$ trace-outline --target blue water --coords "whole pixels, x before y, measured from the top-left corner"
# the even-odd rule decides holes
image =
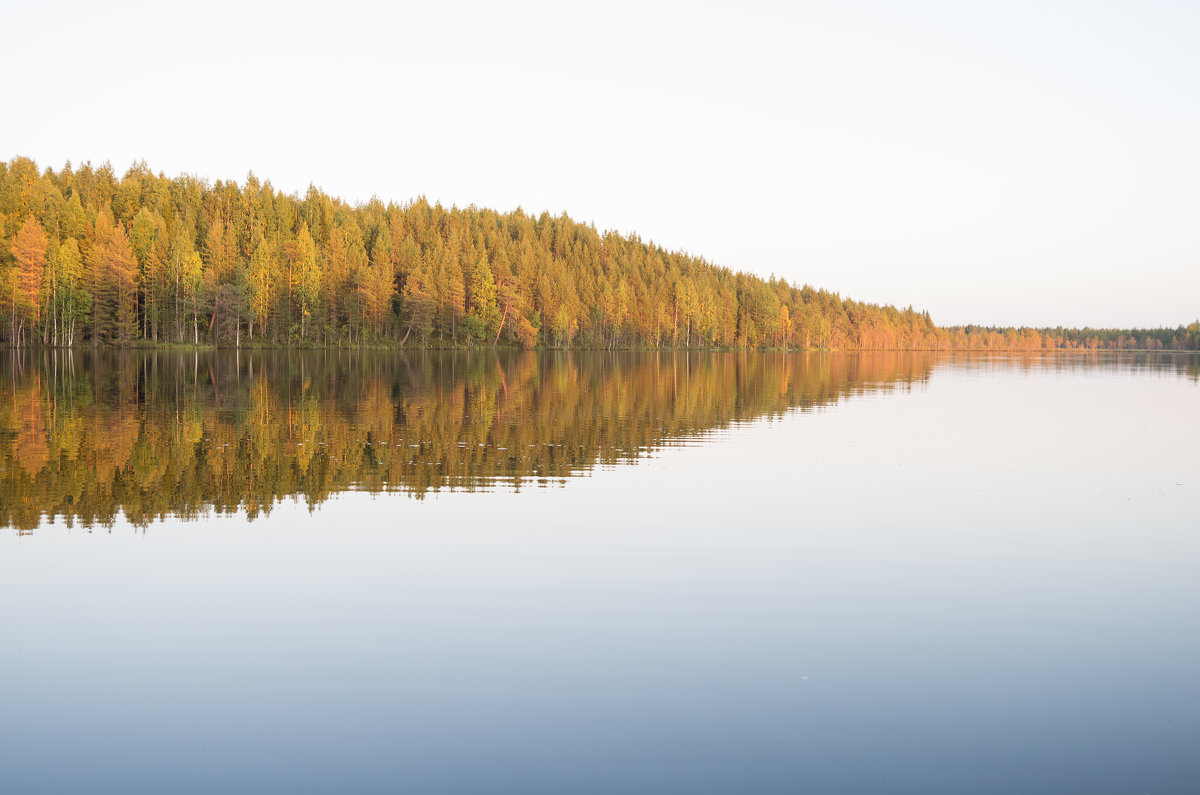
[[[917,382],[689,435],[630,460],[586,468],[553,487],[403,494],[346,491],[314,508],[291,500],[251,522],[241,515],[86,528],[48,520],[31,533],[0,532],[0,792],[473,792],[1196,793],[1200,788],[1200,397],[1194,358],[1151,368],[1100,357],[1078,360],[944,356]]]

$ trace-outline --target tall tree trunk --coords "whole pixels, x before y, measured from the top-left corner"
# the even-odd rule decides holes
[[[210,337],[213,337],[213,331],[215,324],[216,317],[219,312],[219,307],[220,293],[218,292],[214,301],[214,310],[209,322],[208,333]]]
[[[510,307],[506,305],[496,336],[493,343],[493,348],[498,344],[498,340],[501,333]]]

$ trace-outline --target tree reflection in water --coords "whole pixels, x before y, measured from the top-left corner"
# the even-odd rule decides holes
[[[189,518],[244,510],[251,520],[285,498],[301,496],[313,508],[340,491],[401,492],[418,498],[437,489],[480,490],[562,482],[602,464],[629,462],[658,447],[679,443],[733,423],[834,403],[846,396],[928,380],[934,360],[930,353],[871,353],[861,354],[466,352],[449,353],[224,351],[197,353],[89,351],[29,351],[5,354],[0,382],[0,522],[29,530],[50,516],[86,526],[111,524],[119,514],[140,525],[168,515]]]

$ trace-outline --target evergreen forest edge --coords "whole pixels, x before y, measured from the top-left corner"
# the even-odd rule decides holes
[[[926,312],[852,301],[829,291],[731,270],[691,255],[559,216],[432,205],[422,197],[403,205],[372,200],[354,207],[311,186],[304,197],[280,193],[250,174],[242,187],[233,181],[208,182],[186,175],[169,179],[138,163],[119,180],[109,164],[40,171],[32,159],[16,158],[0,165],[0,340],[9,345],[71,346],[80,344],[310,347],[415,345],[424,347],[735,348],[898,350],[1200,349],[1200,321],[1173,329],[937,327]]]

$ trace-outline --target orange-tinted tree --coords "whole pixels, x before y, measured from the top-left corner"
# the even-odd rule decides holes
[[[11,251],[15,261],[15,276],[11,283],[12,338],[18,345],[26,338],[27,330],[36,332],[43,304],[42,290],[47,261],[47,251],[48,239],[40,223],[31,215],[24,222],[12,243]]]

